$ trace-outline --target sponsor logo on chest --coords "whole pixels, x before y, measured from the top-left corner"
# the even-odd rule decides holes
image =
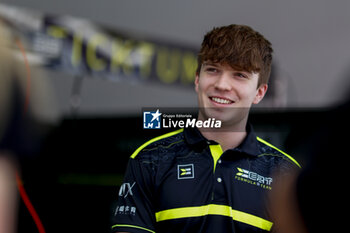
[[[270,177],[263,176],[255,172],[254,172],[244,169],[237,167],[237,171],[235,175],[235,179],[252,185],[255,185],[262,188],[270,190],[272,189],[271,185],[273,181],[273,179],[274,178]]]

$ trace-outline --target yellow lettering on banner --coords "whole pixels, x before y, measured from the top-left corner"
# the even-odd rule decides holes
[[[197,67],[197,58],[194,53],[189,52],[185,52],[187,53],[184,53],[182,61],[182,69],[181,82],[184,84],[194,83],[195,78],[195,74]]]
[[[95,71],[100,71],[106,68],[106,61],[101,58],[98,58],[96,55],[97,47],[107,42],[107,38],[103,35],[101,34],[97,34],[93,36],[92,36],[88,43],[87,48],[86,55],[87,63],[90,68]]]
[[[72,51],[71,62],[73,66],[78,66],[80,64],[82,55],[82,37],[78,34],[74,35],[73,34],[73,38]]]
[[[143,42],[139,44],[138,51],[141,57],[142,63],[140,67],[140,73],[142,76],[143,77],[149,77],[151,73],[152,65],[152,58],[154,54],[155,50],[153,43]]]
[[[53,37],[61,39],[61,38],[65,38],[67,36],[67,32],[65,28],[55,25],[50,25],[52,26],[48,26],[47,30],[47,34]]]
[[[116,39],[113,41],[112,48],[111,69],[112,73],[118,71],[119,67],[121,67],[124,73],[128,75],[132,72],[132,66],[130,58],[131,53],[133,49],[133,42],[130,40],[125,40],[123,43],[122,39]]]
[[[157,56],[156,69],[157,76],[159,77],[160,81],[165,82],[163,83],[169,84],[174,83],[178,77],[180,65],[180,59],[181,55],[179,50],[175,49],[171,51],[169,51],[169,49],[162,47],[164,48],[159,48]]]

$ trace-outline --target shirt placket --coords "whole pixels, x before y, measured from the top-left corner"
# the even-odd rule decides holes
[[[217,168],[220,167],[220,166],[222,162],[221,157],[223,153],[221,146],[218,144],[209,144],[209,148],[213,163],[213,171],[214,183],[211,196],[211,201],[214,201],[215,199],[215,192],[218,187],[216,186],[221,185],[222,185],[223,179],[223,177],[219,175],[221,174],[219,173]]]

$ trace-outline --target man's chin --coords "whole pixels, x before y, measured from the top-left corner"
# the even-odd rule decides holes
[[[207,117],[208,118],[213,118],[224,121],[229,121],[235,118],[239,115],[247,115],[240,109],[232,109],[234,108],[226,109],[207,108],[205,109],[204,110],[205,114]]]

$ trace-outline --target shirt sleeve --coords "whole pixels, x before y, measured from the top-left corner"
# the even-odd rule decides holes
[[[118,201],[112,217],[112,232],[125,232],[136,233],[155,232],[155,214],[153,204],[153,194],[152,169],[148,165],[147,161],[144,161],[137,158],[130,158],[124,179],[118,193]]]

